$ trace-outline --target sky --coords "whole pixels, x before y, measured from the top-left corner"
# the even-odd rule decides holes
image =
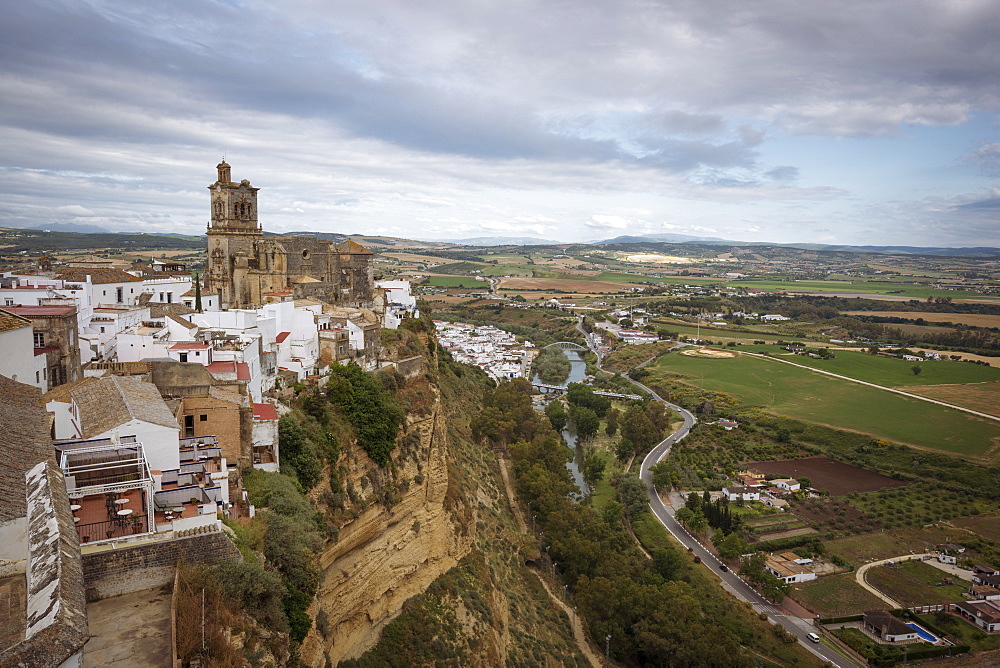
[[[212,1],[35,0],[7,5],[0,26],[0,227],[92,225],[116,232],[203,233],[210,214],[208,189],[224,156],[235,178],[259,186],[259,217],[265,231],[314,231],[446,240],[490,236],[528,236],[574,243],[628,235],[672,233],[747,241],[930,246],[1000,246],[1000,0],[757,0],[518,0]]]

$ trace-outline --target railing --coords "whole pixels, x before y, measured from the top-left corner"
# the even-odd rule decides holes
[[[87,524],[79,524],[75,526],[81,544],[91,543],[142,534],[148,532],[146,515],[128,515],[130,516],[111,519],[104,521]]]

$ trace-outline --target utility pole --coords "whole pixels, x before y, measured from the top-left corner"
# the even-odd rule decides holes
[[[605,665],[610,667],[610,642],[611,636],[609,633],[606,637],[605,660]]]

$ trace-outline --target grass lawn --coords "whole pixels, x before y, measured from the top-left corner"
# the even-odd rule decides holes
[[[933,614],[916,615],[917,620],[930,623],[940,628],[944,631],[958,638],[961,644],[968,644],[973,652],[990,651],[1000,649],[1000,635],[989,635],[984,633],[976,627],[955,615],[951,615],[940,620]],[[945,618],[949,621],[941,621]]]
[[[431,286],[442,287],[479,288],[485,291],[489,291],[489,283],[485,281],[478,281],[472,277],[448,276],[431,276],[427,278],[426,284]]]
[[[776,346],[767,346],[775,354],[786,353],[782,358],[794,363],[888,387],[898,387],[924,385],[982,383],[1000,380],[1000,368],[960,362],[930,361],[916,363],[900,359],[882,357],[854,351],[836,350],[834,359],[824,360],[801,355],[788,355],[786,351]],[[911,370],[917,363],[922,372],[916,375]]]
[[[1000,422],[975,417],[949,408],[815,373],[806,368],[785,364],[772,360],[744,355],[725,359],[704,359],[669,353],[649,366],[656,373],[675,374],[692,385],[733,395],[746,404],[790,417],[869,434],[889,440],[971,457],[981,457],[1000,440]]]
[[[888,607],[886,603],[863,588],[856,581],[854,573],[843,573],[835,575],[825,576],[810,582],[793,585],[791,595],[793,599],[822,617],[844,616],[855,614],[874,609],[884,609]]]
[[[881,592],[908,607],[912,606],[964,601],[964,594],[968,588],[966,584],[957,584],[934,586],[930,583],[941,581],[948,574],[923,562],[904,562],[897,567],[883,566],[874,567],[866,573],[867,581]]]

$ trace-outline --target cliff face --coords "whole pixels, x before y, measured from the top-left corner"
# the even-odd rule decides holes
[[[347,468],[345,479],[357,517],[342,527],[336,542],[329,544],[319,556],[322,573],[320,586],[310,611],[315,623],[301,647],[301,660],[308,666],[335,666],[340,660],[361,655],[378,641],[382,628],[398,614],[407,599],[424,591],[436,578],[457,564],[472,546],[471,532],[462,530],[463,522],[455,522],[455,517],[471,512],[455,494],[449,495],[449,447],[446,424],[439,398],[431,404],[429,415],[410,417],[405,443],[409,446],[395,454],[395,471],[380,469],[357,444],[347,445],[340,463]],[[390,497],[391,508],[383,501]]]

